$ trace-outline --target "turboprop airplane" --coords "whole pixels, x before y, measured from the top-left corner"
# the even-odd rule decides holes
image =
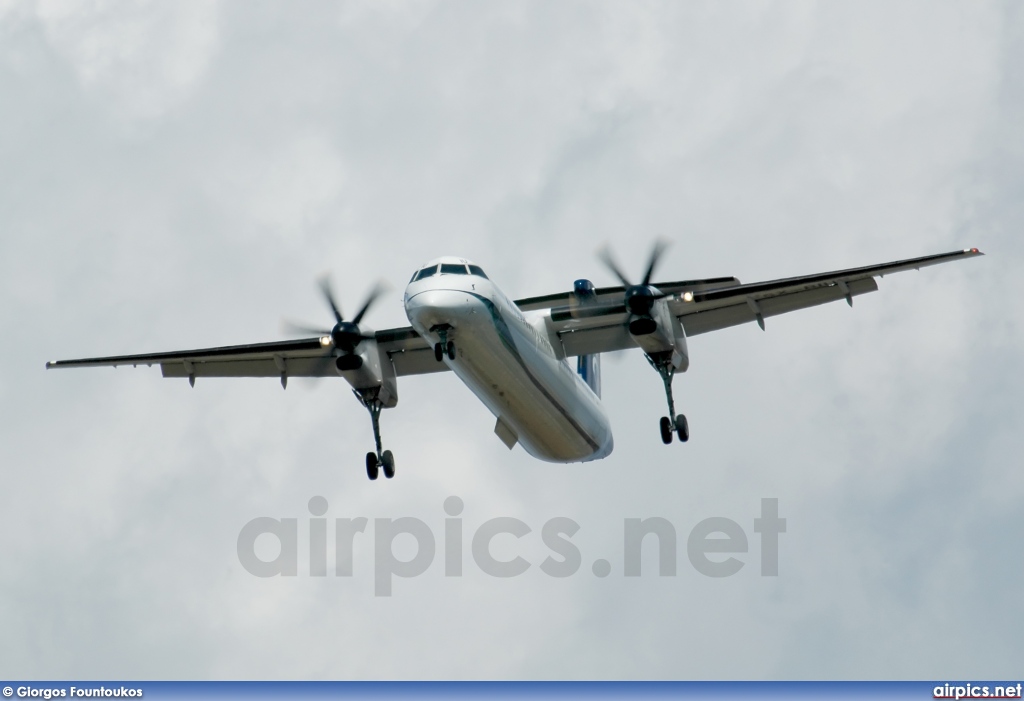
[[[632,283],[605,248],[600,257],[622,286],[597,288],[587,279],[576,280],[571,291],[512,301],[476,264],[463,258],[441,257],[425,264],[413,274],[405,290],[404,307],[411,326],[373,332],[362,320],[384,289],[377,285],[351,320],[346,320],[326,278],[320,287],[336,322],[330,329],[295,328],[310,338],[204,349],[47,362],[47,368],[160,364],[163,377],[186,378],[194,386],[197,377],[277,377],[286,389],[289,377],[341,376],[371,416],[376,451],[366,453],[366,471],[371,480],[396,474],[393,452],[382,449],[379,419],[381,410],[397,406],[397,377],[452,370],[496,417],[495,433],[510,450],[518,443],[533,457],[550,462],[581,462],[606,458],[613,450],[612,428],[601,401],[600,353],[639,347],[663,382],[669,414],[660,419],[660,437],[665,444],[690,438],[687,418],[676,413],[671,381],[689,366],[687,338],[754,321],[763,329],[768,317],[843,299],[852,307],[854,297],[878,290],[875,277],[982,255],[976,248],[857,268],[749,284],[727,277],[655,283],[652,276],[665,246],[657,244],[639,283]],[[567,362],[576,357],[575,370]]]

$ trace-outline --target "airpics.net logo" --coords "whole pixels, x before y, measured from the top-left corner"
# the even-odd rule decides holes
[[[325,578],[329,572],[328,523],[333,520],[333,572],[335,577],[352,577],[356,569],[354,554],[358,538],[368,539],[368,517],[326,519],[329,506],[327,499],[316,495],[308,501],[309,520],[302,530],[308,541],[300,544],[300,518],[260,516],[243,525],[237,539],[237,556],[244,570],[260,578],[299,576],[299,545],[308,545],[308,576]],[[417,517],[373,518],[372,551],[375,596],[391,597],[395,578],[415,578],[427,572],[434,563],[439,541],[430,525]],[[712,578],[732,577],[747,564],[741,557],[749,552],[748,532],[735,520],[720,516],[701,519],[685,537],[686,558],[697,573]],[[468,539],[471,561],[482,573],[499,579],[524,575],[535,564],[520,554],[495,556],[494,541],[521,543],[535,530],[521,519],[504,515],[478,523]],[[658,576],[677,576],[678,533],[670,520],[661,517],[623,518],[621,573],[627,577],[642,577],[642,548],[646,539],[657,541]],[[542,524],[539,536],[548,553],[537,565],[545,575],[561,579],[579,574],[584,556],[573,539],[582,527],[570,517],[553,517]],[[779,574],[779,535],[786,532],[786,519],[779,517],[777,498],[762,498],[760,514],[753,519],[753,532],[760,541],[760,576],[773,577]],[[467,528],[462,517],[465,502],[456,495],[445,499],[442,545],[445,577],[463,577]],[[609,559],[594,559],[590,569],[594,577],[609,577],[614,568]],[[398,558],[410,549],[400,546],[411,539],[415,544],[411,558]]]

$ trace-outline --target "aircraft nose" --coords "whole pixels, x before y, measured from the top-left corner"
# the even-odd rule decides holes
[[[428,290],[417,293],[408,298],[405,304],[407,316],[414,327],[424,330],[428,330],[435,326],[446,324],[451,325],[454,317],[462,307],[466,306],[468,299],[467,293],[451,290]]]

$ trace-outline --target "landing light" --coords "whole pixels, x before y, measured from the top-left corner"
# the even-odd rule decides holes
[[[321,346],[326,347],[331,345],[331,340],[330,336],[321,336],[319,340],[321,345]]]
[[[688,302],[692,302],[694,298],[693,292],[689,291],[686,291],[682,296],[683,301]]]

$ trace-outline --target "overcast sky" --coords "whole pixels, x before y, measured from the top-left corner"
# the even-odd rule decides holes
[[[0,677],[185,678],[977,678],[1019,675],[1024,624],[1024,393],[1021,270],[1024,254],[1024,8],[1013,2],[684,3],[680,2],[0,2],[0,306],[4,367],[0,382]],[[839,303],[691,339],[691,370],[676,379],[677,405],[689,416],[691,443],[662,446],[656,423],[664,412],[661,382],[636,350],[604,360],[604,396],[615,432],[615,453],[599,463],[554,466],[506,449],[492,433],[493,417],[452,374],[403,379],[398,408],[382,415],[383,435],[399,466],[395,480],[367,481],[362,456],[373,445],[368,417],[340,379],[280,387],[276,380],[162,380],[158,368],[44,371],[47,359],[279,340],[281,318],[328,322],[314,279],[329,270],[349,310],[378,278],[393,290],[367,318],[376,329],[407,325],[399,298],[417,265],[445,253],[473,258],[511,298],[565,291],[578,276],[612,285],[593,252],[608,241],[637,276],[655,238],[671,240],[658,279],[732,275],[749,282],[979,246],[987,257],[888,277],[851,309]],[[374,518],[420,517],[439,538],[436,562],[420,578],[395,580],[392,597],[374,597]],[[299,518],[299,577],[260,579],[244,571],[234,550],[241,527],[255,517]],[[308,500],[326,497],[329,519],[367,516],[350,578],[308,576]],[[750,544],[738,574],[709,579],[688,564],[685,540],[698,521],[720,515],[740,524]],[[645,545],[641,578],[623,576],[623,520],[659,516],[678,531],[678,574],[659,578],[654,541]],[[502,515],[524,520],[533,533],[494,540],[496,556],[523,555],[534,565],[520,578],[492,579],[472,563],[468,538],[483,521]],[[579,522],[580,572],[563,580],[544,575],[540,527],[556,515]],[[779,577],[760,577],[760,542],[753,529],[762,498],[777,498],[788,529],[780,538]],[[465,575],[443,577],[444,499],[464,500]],[[590,572],[596,558],[612,562],[607,579]],[[394,551],[409,558],[415,549],[408,535]]]

